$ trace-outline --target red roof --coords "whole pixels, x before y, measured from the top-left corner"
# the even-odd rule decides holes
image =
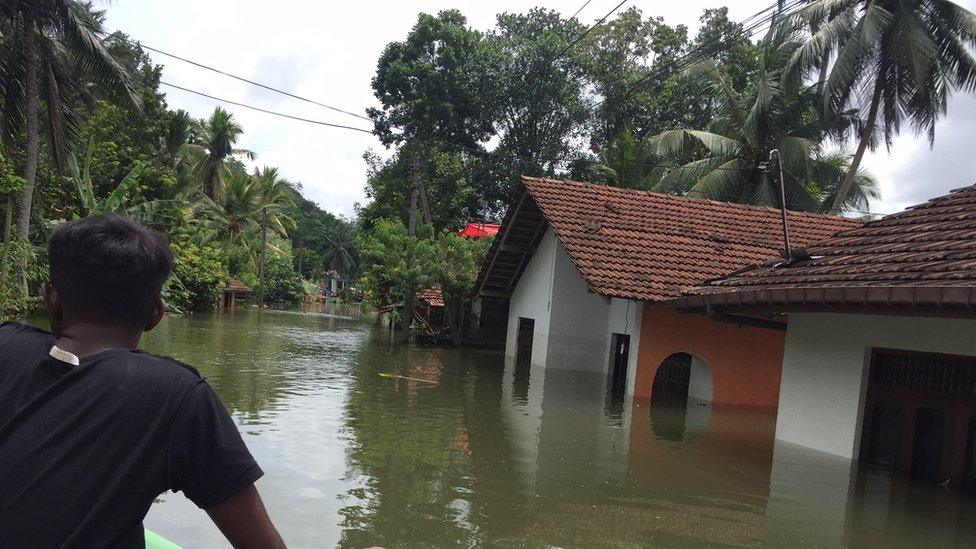
[[[486,266],[479,278],[479,289],[503,294],[512,290],[527,261],[511,257],[520,235],[532,234],[531,243],[525,247],[534,250],[545,227],[550,227],[592,290],[600,295],[648,301],[669,300],[705,280],[728,274],[747,265],[778,257],[783,246],[780,210],[562,180],[523,177],[524,202],[512,207],[504,223],[505,228],[493,244]],[[808,213],[788,212],[793,246],[804,246],[860,224],[857,220]],[[507,239],[505,234],[510,228],[514,237]]]
[[[477,222],[469,222],[463,229],[458,232],[458,236],[473,238],[481,238],[494,235],[498,233],[501,226],[500,224]]]
[[[695,289],[693,293],[722,295],[722,302],[731,300],[741,305],[743,299],[729,294],[750,294],[746,299],[749,305],[779,303],[822,305],[853,302],[890,306],[901,305],[976,306],[976,186],[969,186],[933,199],[902,212],[890,215],[809,246],[798,261],[760,264],[713,281]]]

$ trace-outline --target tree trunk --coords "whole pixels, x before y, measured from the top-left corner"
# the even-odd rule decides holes
[[[37,58],[35,30],[33,21],[28,20],[25,30],[25,47],[28,60],[26,74],[26,98],[27,136],[26,153],[24,174],[25,184],[20,200],[17,231],[17,235],[20,240],[26,241],[28,237],[33,195],[36,180],[39,150],[38,89],[38,62]],[[26,294],[28,290],[26,277],[28,259],[27,254],[22,254],[20,261],[21,286]]]
[[[416,227],[418,203],[419,173],[419,154],[416,150],[412,152],[411,171],[411,176],[413,183],[410,195],[410,199],[408,217],[408,235],[413,239],[416,235]],[[414,314],[414,299],[417,288],[408,288],[404,299],[402,325],[403,333],[403,341],[409,343],[411,340],[411,327]]]
[[[9,251],[12,243],[10,236],[12,221],[13,199],[9,195],[5,200],[5,215],[3,229],[3,246],[2,257],[0,257],[0,297],[6,285],[9,266]],[[0,317],[2,317],[4,312],[3,302],[0,302]]]
[[[880,81],[876,82],[871,104],[869,110],[868,118],[862,131],[858,147],[849,167],[848,171],[838,191],[830,211],[830,213],[836,215],[840,214],[847,196],[853,184],[854,179],[857,173],[864,154],[873,135],[883,91]]]
[[[266,213],[262,212],[261,233],[261,246],[259,272],[259,281],[260,286],[258,303],[259,307],[263,308],[265,304],[266,260],[266,232],[267,218]]]

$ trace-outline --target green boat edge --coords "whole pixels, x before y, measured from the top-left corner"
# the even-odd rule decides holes
[[[145,545],[147,549],[182,549],[182,547],[172,542],[150,530],[144,528],[145,536]]]

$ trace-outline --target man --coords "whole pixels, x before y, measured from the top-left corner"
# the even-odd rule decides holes
[[[0,544],[4,547],[63,548],[144,547],[143,520],[155,497],[167,490],[181,491],[206,512],[235,547],[284,547],[253,484],[263,473],[246,448],[234,423],[207,382],[191,366],[136,350],[142,333],[154,329],[165,313],[160,291],[172,268],[172,255],[163,237],[122,215],[107,215],[66,223],[53,232],[49,241],[50,283],[43,286],[43,298],[50,315],[53,333],[15,323],[0,325]]]

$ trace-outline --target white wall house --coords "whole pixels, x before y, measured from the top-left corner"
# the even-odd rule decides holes
[[[513,290],[510,301],[506,343],[506,356],[515,357],[518,351],[518,339],[520,320],[531,320],[534,325],[531,356],[531,365],[551,368],[605,373],[610,368],[613,333],[629,335],[628,375],[627,391],[632,394],[640,332],[641,304],[633,301],[604,297],[592,292],[562,245],[549,228],[545,233]]]
[[[886,349],[976,356],[976,320],[830,313],[792,313],[789,320],[784,357],[776,435],[778,439],[851,459],[858,459],[869,362],[872,349]]]

